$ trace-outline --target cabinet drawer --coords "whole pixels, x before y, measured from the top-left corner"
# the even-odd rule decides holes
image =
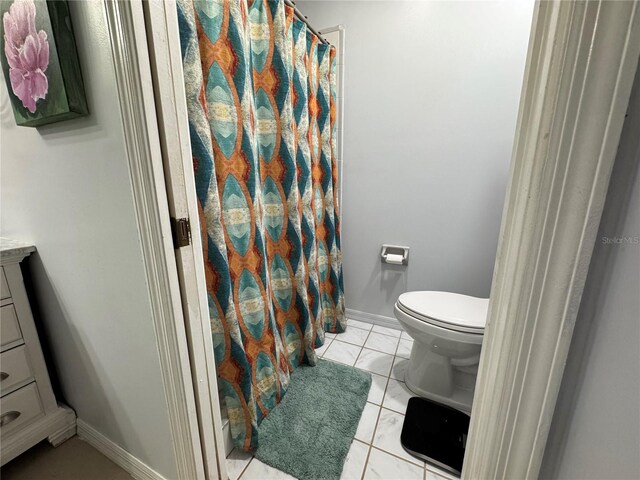
[[[2,299],[9,298],[11,295],[6,278],[4,270],[4,267],[0,267],[0,299]]]
[[[28,383],[33,377],[25,345],[23,345],[7,351],[0,354],[0,396],[21,385]]]
[[[0,434],[4,436],[18,429],[44,414],[35,381],[1,398],[0,399]]]
[[[13,303],[0,308],[0,347],[4,350],[14,344],[22,338],[22,335],[17,318],[17,317]]]

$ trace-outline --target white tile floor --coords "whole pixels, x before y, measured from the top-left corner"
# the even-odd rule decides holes
[[[433,467],[406,453],[400,443],[400,434],[408,400],[413,395],[405,386],[403,372],[409,357],[413,340],[403,331],[377,326],[349,319],[347,332],[340,334],[327,334],[325,345],[317,350],[318,355],[326,359],[353,366],[368,371],[372,374],[372,386],[353,442],[346,459],[342,479],[347,480],[366,480],[373,479],[396,480],[439,480],[456,478]],[[268,466],[244,452],[233,450],[227,459],[230,480],[253,480],[264,479],[285,480],[294,479],[290,475]]]

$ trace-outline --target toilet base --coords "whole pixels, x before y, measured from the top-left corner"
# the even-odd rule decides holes
[[[416,395],[459,410],[470,415],[473,398],[475,382],[475,375],[463,374],[453,367],[447,358],[434,354],[425,348],[417,349],[415,341],[410,360],[404,374],[406,386]]]
[[[458,410],[466,414],[470,414],[474,391],[470,390],[466,390],[459,388],[454,388],[451,396],[443,396],[430,392],[419,387],[412,382],[409,376],[405,374],[405,383],[408,389],[420,397]]]
[[[470,418],[468,415],[450,407],[423,398],[413,397],[409,400],[401,436],[401,444],[408,453],[433,465],[459,476],[461,473]]]

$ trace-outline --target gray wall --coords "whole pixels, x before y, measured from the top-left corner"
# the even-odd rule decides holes
[[[1,118],[1,234],[5,236],[34,242],[38,251],[30,263],[40,309],[65,399],[76,411],[79,417],[110,439],[168,478],[176,478],[177,474],[152,316],[134,207],[103,2],[94,1],[70,3],[91,114],[88,118],[69,121],[38,128],[17,127],[14,121],[4,80],[0,82]]]
[[[570,480],[636,479],[640,477],[640,327],[640,138],[640,75],[637,76],[618,154],[576,325],[542,467],[540,478]],[[609,244],[610,239],[628,237],[633,244]]]
[[[393,304],[399,294],[408,290],[434,289],[487,297],[489,293],[515,128],[534,2],[451,2],[305,1],[297,3],[301,11],[309,16],[311,24],[321,29],[339,24],[346,26],[345,55],[345,90],[343,216],[343,243],[346,308],[393,318]],[[380,265],[379,253],[383,242],[411,246],[409,268]]]

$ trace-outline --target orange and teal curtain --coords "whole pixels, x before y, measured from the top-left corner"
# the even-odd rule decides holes
[[[251,452],[258,446],[257,426],[284,397],[292,371],[300,364],[316,365],[315,348],[323,344],[326,331],[339,333],[346,330],[337,195],[336,141],[335,48],[321,42],[282,0],[177,0],[191,144],[205,260],[206,279],[219,390],[229,416],[231,432],[236,446]]]

